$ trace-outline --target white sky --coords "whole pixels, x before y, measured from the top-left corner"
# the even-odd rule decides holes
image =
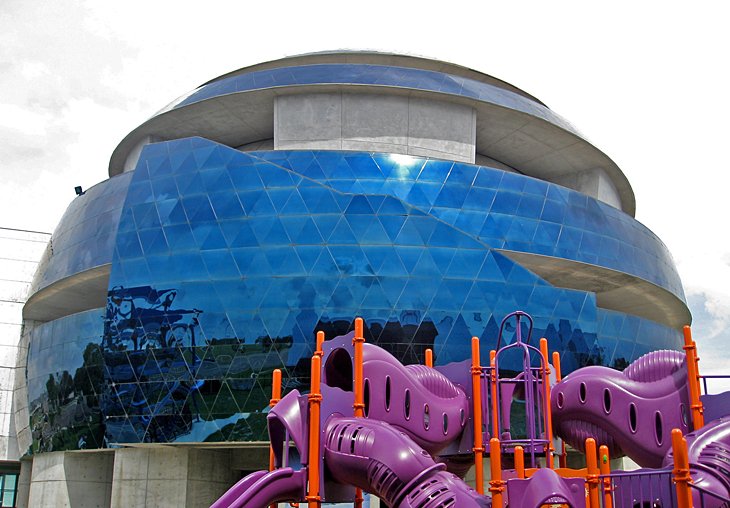
[[[332,49],[371,49],[427,56],[464,65],[501,78],[531,93],[566,118],[619,165],[632,183],[637,199],[637,218],[663,239],[675,257],[694,318],[694,335],[700,346],[702,373],[730,371],[730,238],[727,194],[730,103],[730,31],[724,2],[619,1],[605,2],[565,1],[402,2],[373,0],[365,2],[230,2],[146,1],[104,2],[3,0],[0,12],[0,176],[0,226],[52,231],[74,194],[74,185],[86,188],[106,178],[109,154],[127,133],[173,99],[216,76],[250,64],[294,54]]]

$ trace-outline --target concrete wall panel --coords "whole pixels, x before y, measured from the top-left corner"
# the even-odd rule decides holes
[[[341,93],[323,93],[282,96],[276,98],[275,111],[274,145],[276,149],[343,150],[382,152],[435,157],[473,163],[475,159],[476,133],[476,112],[472,107],[445,102],[401,96]]]

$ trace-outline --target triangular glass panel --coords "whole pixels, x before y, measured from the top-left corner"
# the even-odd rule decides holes
[[[390,244],[393,242],[389,237],[378,218],[374,218],[369,225],[358,237],[361,244],[377,245]]]
[[[178,189],[179,196],[187,197],[196,195],[200,195],[203,191],[202,181],[198,172],[181,173],[175,174],[175,179]]]
[[[396,246],[395,250],[402,262],[405,268],[409,274],[411,274],[423,251],[423,248],[413,247]]]
[[[340,219],[340,214],[317,214],[311,216],[322,238],[328,238],[332,231],[333,231]]]
[[[299,245],[295,247],[296,253],[300,260],[305,271],[309,274],[320,255],[323,247],[317,246],[305,246]]]
[[[207,169],[200,172],[201,179],[206,190],[210,193],[224,192],[231,193],[234,188],[228,173],[227,167],[218,167],[217,168]]]
[[[271,222],[271,226],[264,239],[261,243],[263,245],[285,245],[290,243],[290,239],[287,234],[278,217],[274,217]]]
[[[245,214],[236,194],[233,192],[219,192],[208,195],[216,216],[219,220],[228,219],[235,219],[243,217]]]
[[[357,195],[353,196],[350,202],[345,211],[346,214],[367,214],[371,215],[374,214],[374,211],[370,204],[365,196]]]
[[[504,282],[505,280],[503,270],[497,263],[492,253],[490,251],[483,264],[477,277],[480,280],[486,280]]]
[[[283,215],[304,215],[309,213],[305,203],[301,197],[298,190],[295,187],[284,205],[279,212]]]
[[[329,244],[351,245],[357,243],[357,239],[350,228],[349,224],[344,215],[338,222],[328,239]]]
[[[394,242],[394,243],[407,246],[421,246],[426,245],[413,221],[414,218],[409,216],[402,226]],[[384,219],[386,223],[390,217]]]
[[[290,187],[286,188],[270,189],[266,191],[274,207],[277,212],[281,212],[293,193],[293,189]]]
[[[379,215],[378,217],[391,242],[395,241],[407,217],[403,215]]]
[[[378,210],[378,214],[382,216],[385,215],[405,215],[408,213],[406,209],[401,201],[390,196],[386,196]]]
[[[258,164],[256,168],[266,188],[269,189],[285,187],[293,187],[293,182],[289,172],[283,169],[270,165]]]
[[[322,247],[320,255],[310,271],[310,275],[338,276],[340,272],[333,258],[328,249]]]
[[[430,249],[424,249],[419,259],[411,272],[412,276],[428,277],[438,279],[442,274],[432,257],[430,253]]]
[[[198,166],[192,153],[188,152],[184,152],[182,153],[171,153],[170,157],[171,163],[171,169],[177,180],[177,176],[187,174],[196,173],[198,170]],[[180,191],[180,187],[178,183],[178,188]]]
[[[395,307],[396,301],[397,303],[409,279],[397,277],[387,277],[383,278],[379,278],[380,285],[387,299],[388,305],[391,307]]]

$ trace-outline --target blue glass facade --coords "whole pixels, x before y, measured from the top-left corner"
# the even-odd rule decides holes
[[[482,337],[485,349],[494,347],[500,319],[514,309],[525,309],[535,317],[536,334],[547,337],[553,350],[561,351],[565,372],[590,362],[622,366],[650,347],[679,347],[678,332],[640,318],[597,308],[593,293],[554,287],[496,251],[492,246],[543,253],[542,246],[561,249],[573,259],[598,261],[627,271],[648,274],[669,287],[677,282],[674,271],[657,271],[635,254],[630,264],[617,255],[597,257],[581,240],[588,234],[620,240],[628,229],[637,231],[633,249],[659,252],[661,245],[624,215],[606,213],[601,220],[572,222],[591,199],[532,179],[472,165],[381,155],[329,152],[243,153],[203,139],[195,138],[147,146],[133,177],[119,223],[102,344],[106,378],[102,408],[109,442],[160,441],[265,440],[265,413],[270,391],[269,380],[272,369],[284,367],[285,389],[306,387],[315,331],[323,330],[330,336],[347,332],[355,315],[366,318],[368,340],[387,348],[409,363],[422,361],[425,348],[434,348],[437,364],[468,358],[470,336]],[[540,216],[549,201],[555,202],[560,222],[519,218],[521,202],[533,203],[532,216]],[[537,229],[556,224],[559,232],[543,241]],[[563,228],[576,229],[573,245],[559,240]],[[518,226],[495,227],[509,213]],[[526,224],[535,223],[528,238]],[[640,342],[650,336],[652,345]]]
[[[469,358],[471,336],[481,337],[484,355],[495,346],[502,317],[515,310],[524,310],[534,317],[534,337],[547,337],[551,351],[559,351],[564,374],[588,363],[622,367],[651,349],[681,347],[681,332],[647,319],[598,307],[595,293],[554,286],[507,256],[510,251],[595,265],[648,281],[684,301],[682,286],[666,247],[653,233],[625,213],[588,195],[524,175],[478,165],[402,155],[347,151],[303,150],[239,151],[201,136],[145,145],[135,169],[96,186],[73,202],[52,239],[53,254],[35,278],[35,291],[99,267],[110,267],[108,290],[91,309],[30,327],[27,378],[33,452],[112,446],[118,443],[264,441],[272,370],[282,368],[284,390],[307,389],[315,333],[322,329],[329,338],[348,332],[356,315],[366,319],[366,340],[388,349],[405,363],[423,362],[425,349],[432,348],[438,365]],[[319,64],[260,70],[215,80],[168,108],[166,115],[193,105],[203,111],[205,100],[233,93],[307,85],[364,85],[370,94],[374,87],[410,89],[448,96],[460,104],[481,100],[577,134],[574,128],[539,102],[503,87],[440,72],[383,65]]]
[[[41,452],[71,449],[98,448],[104,446],[104,431],[103,416],[100,411],[101,398],[104,394],[105,372],[100,340],[105,309],[99,308],[76,314],[36,326],[30,333],[30,348],[28,352],[27,379],[31,431],[33,439],[32,452]]]

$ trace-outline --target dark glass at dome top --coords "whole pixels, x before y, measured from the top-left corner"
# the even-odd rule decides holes
[[[114,177],[85,191],[83,195],[79,196],[73,200],[55,230],[52,239],[52,253],[44,269],[39,272],[33,282],[35,291],[61,279],[98,266],[111,263],[117,225],[128,186],[132,176],[130,172]]]
[[[413,89],[457,95],[495,104],[539,117],[578,135],[577,130],[565,120],[544,106],[517,93],[489,84],[472,79],[429,70],[381,65],[359,64],[315,64],[262,70],[220,79],[199,88],[179,103],[173,105],[173,109],[222,95],[284,86],[326,84],[347,84],[388,86]]]
[[[407,178],[410,165],[390,163],[386,155],[321,153],[247,154],[198,138],[147,145],[134,173],[119,224],[104,325],[100,329],[105,372],[101,410],[108,442],[265,440],[265,412],[270,394],[271,370],[284,368],[284,389],[306,389],[315,331],[324,330],[329,338],[348,331],[355,315],[367,320],[366,340],[387,348],[407,363],[422,362],[425,348],[432,347],[438,364],[468,358],[470,336],[482,337],[485,351],[494,346],[499,321],[509,312],[520,308],[534,315],[537,336],[547,336],[551,350],[561,351],[565,373],[587,363],[622,365],[644,348],[679,347],[679,332],[642,319],[597,309],[593,293],[556,288],[492,249],[489,243],[458,225],[459,209],[477,211],[448,186],[471,182],[476,188],[490,180],[495,195],[491,207],[480,212],[487,217],[504,213],[493,208],[504,176],[500,171],[457,163],[444,169],[435,162],[416,159],[422,173],[431,167],[447,177],[442,190],[433,196],[439,204],[427,210],[405,200],[418,186]],[[570,218],[571,197],[556,201]],[[531,195],[533,181],[523,177],[522,194]],[[462,181],[458,171],[474,171]],[[367,178],[376,167],[382,176]],[[276,164],[263,159],[277,156]]]

